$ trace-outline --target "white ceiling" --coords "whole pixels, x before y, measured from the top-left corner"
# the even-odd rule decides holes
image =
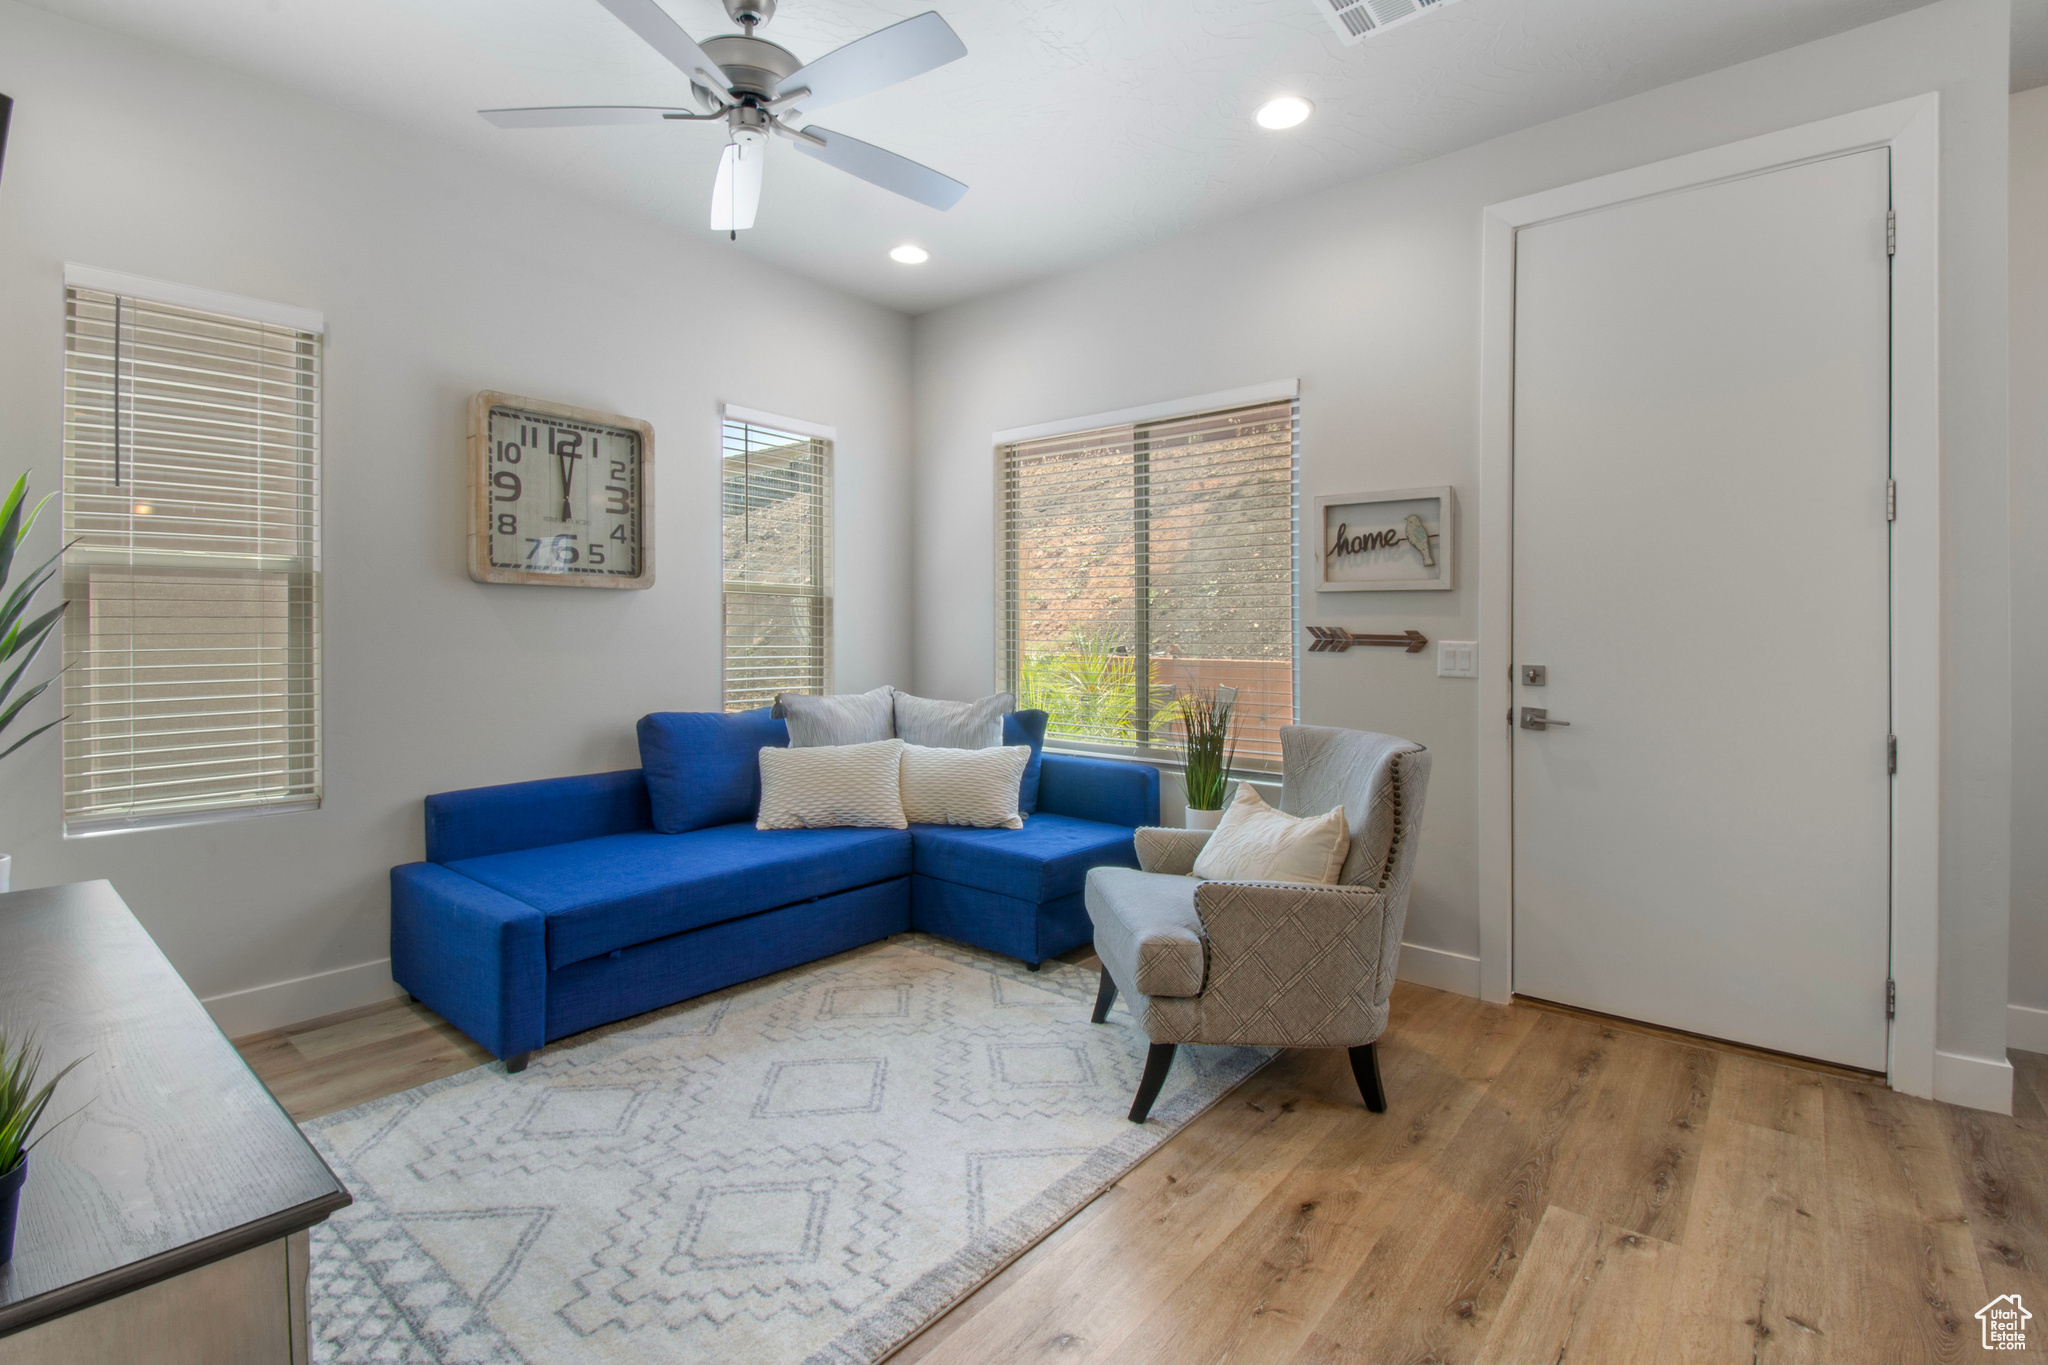
[[[761,33],[806,59],[935,5],[967,43],[968,57],[903,85],[821,112],[818,122],[924,162],[972,186],[948,214],[903,200],[774,144],[757,226],[732,248],[912,314],[1145,245],[1222,217],[1378,172],[1913,8],[1920,0],[1465,0],[1346,49],[1307,0],[782,0],[782,13]],[[215,60],[708,238],[705,218],[723,130],[689,125],[514,132],[489,127],[477,108],[564,103],[688,104],[682,78],[593,0],[36,0],[43,8]],[[1274,134],[1251,123],[1255,106],[1281,90],[1308,95],[1317,113],[1304,127]],[[662,0],[698,40],[734,30],[717,0]],[[904,268],[884,254],[903,240],[929,247],[929,264]]]

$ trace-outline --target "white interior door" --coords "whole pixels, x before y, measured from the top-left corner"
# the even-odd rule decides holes
[[[1886,1069],[1889,914],[1888,151],[1871,150],[1653,198],[1521,230],[1517,239],[1514,488],[1514,989],[1521,994],[1876,1071]],[[1522,707],[1538,707],[1569,726],[1521,729]],[[1525,665],[1546,669],[1543,686],[1523,685]]]

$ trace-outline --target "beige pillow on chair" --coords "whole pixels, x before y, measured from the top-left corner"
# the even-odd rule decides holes
[[[1349,850],[1350,838],[1343,806],[1315,817],[1294,817],[1268,806],[1250,783],[1240,782],[1234,799],[1194,863],[1193,875],[1208,880],[1296,882],[1328,885],[1337,883]]]

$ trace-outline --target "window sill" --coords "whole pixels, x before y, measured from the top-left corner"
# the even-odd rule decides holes
[[[1148,764],[1164,774],[1182,774],[1185,766],[1182,760],[1163,751],[1144,751],[1106,746],[1095,747],[1049,741],[1044,746],[1045,753],[1063,756],[1116,760]],[[1257,785],[1270,785],[1278,783],[1282,776],[1279,770],[1240,765],[1231,769],[1226,776],[1229,781],[1250,781]]]
[[[166,829],[315,811],[321,808],[321,799],[316,799],[252,807],[176,812],[154,816],[107,819],[64,823],[63,836],[66,840],[92,838],[133,831]]]

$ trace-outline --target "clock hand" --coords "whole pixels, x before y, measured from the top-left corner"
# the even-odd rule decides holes
[[[561,521],[566,522],[571,518],[570,492],[573,473],[574,454],[557,450],[557,457],[562,489]]]

